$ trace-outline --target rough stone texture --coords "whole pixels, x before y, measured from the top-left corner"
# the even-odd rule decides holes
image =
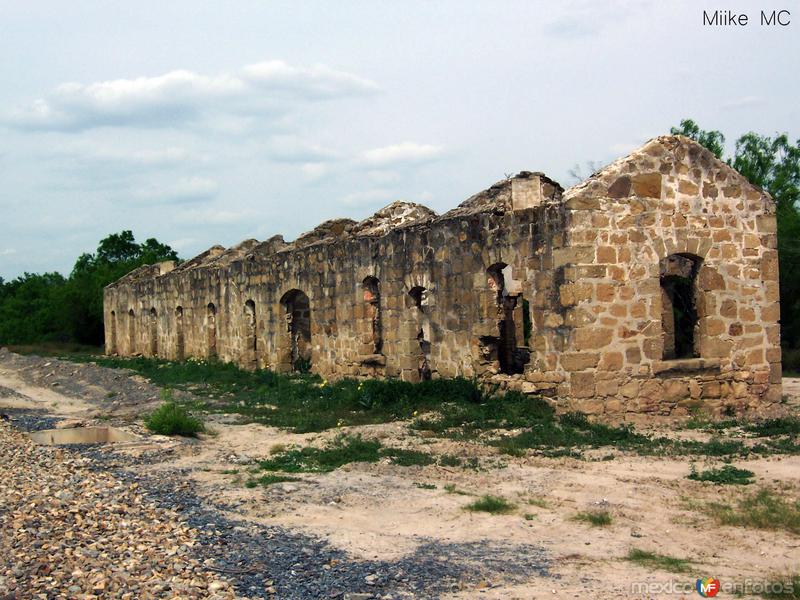
[[[682,415],[697,407],[712,413],[765,409],[781,399],[777,244],[773,199],[699,145],[681,136],[658,137],[567,191],[541,173],[523,172],[474,196],[441,217],[417,204],[396,202],[360,223],[346,219],[330,220],[289,244],[279,236],[261,243],[251,239],[227,250],[217,246],[176,268],[169,263],[140,268],[108,287],[105,293],[106,343],[108,353],[156,355],[172,358],[214,356],[246,366],[287,371],[308,360],[313,370],[325,377],[397,377],[412,381],[427,377],[478,376],[509,388],[551,396],[560,408],[622,416],[630,411]],[[677,325],[664,286],[665,276],[684,278],[691,287],[689,300],[696,315],[689,328],[691,355],[674,358]]]

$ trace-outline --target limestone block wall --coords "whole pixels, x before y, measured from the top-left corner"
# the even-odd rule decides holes
[[[644,412],[681,415],[698,408],[711,413],[765,410],[780,399],[780,367],[777,244],[773,199],[686,137],[659,137],[566,192],[541,173],[524,172],[475,195],[441,217],[417,204],[396,202],[360,223],[347,219],[330,220],[289,244],[278,236],[264,242],[249,240],[229,249],[217,246],[178,266],[168,263],[140,268],[105,289],[106,352],[171,358],[214,357],[246,367],[285,371],[308,367],[325,377],[396,377],[411,381],[431,377],[476,376],[508,388],[549,396],[561,408],[615,416]]]
[[[700,146],[681,138],[658,138],[626,158],[617,161],[563,196],[568,215],[568,251],[554,263],[559,281],[559,302],[564,309],[563,324],[550,329],[553,342],[551,361],[570,374],[560,392],[588,412],[651,412],[685,414],[694,407],[716,412],[756,408],[781,400],[776,220],[773,200]],[[675,349],[667,334],[676,327],[660,282],[678,260],[695,267],[692,284],[696,314],[692,354],[681,360],[665,360]]]

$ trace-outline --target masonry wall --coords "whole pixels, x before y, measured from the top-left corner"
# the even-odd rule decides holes
[[[544,175],[527,173],[497,184],[440,217],[420,206],[398,202],[359,224],[345,219],[328,222],[288,245],[279,237],[260,243],[251,239],[229,250],[217,246],[177,268],[170,264],[142,268],[108,287],[105,292],[106,344],[108,353],[155,355],[171,358],[216,357],[248,367],[288,371],[309,360],[312,370],[326,377],[397,377],[412,381],[425,377],[479,376],[508,388],[549,396],[559,407],[612,416],[643,412],[678,415],[697,409],[716,414],[767,409],[780,400],[779,319],[775,215],[772,199],[687,138],[663,136],[564,193]],[[673,359],[675,325],[663,281],[677,265],[691,275],[692,303],[696,310],[692,356]]]

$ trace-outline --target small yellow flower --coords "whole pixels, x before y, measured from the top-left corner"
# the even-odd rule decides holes
[[[412,414],[412,416],[416,416],[418,415],[418,411],[415,410]]]

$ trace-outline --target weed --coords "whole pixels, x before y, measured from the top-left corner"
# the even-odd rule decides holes
[[[709,503],[701,508],[721,524],[764,529],[785,530],[796,534],[800,533],[800,500],[790,501],[778,496],[769,489],[762,489],[752,495],[744,498],[738,502],[736,506],[719,503]]]
[[[295,478],[286,476],[271,474],[266,474],[257,478],[249,479],[245,482],[245,486],[249,488],[253,488],[259,485],[266,487],[278,483],[282,482],[299,481]]]
[[[609,511],[605,510],[600,511],[578,512],[573,518],[574,520],[579,521],[586,522],[594,526],[605,526],[610,525],[612,521],[612,517]]]
[[[272,455],[279,454],[285,452],[286,448],[285,444],[283,444],[277,443],[279,444],[274,444],[270,447],[269,452]]]
[[[145,423],[146,427],[151,431],[157,434],[166,435],[177,435],[181,436],[194,437],[197,433],[205,430],[204,424],[198,419],[192,416],[182,407],[173,402],[166,402],[157,409],[146,418]]]
[[[693,480],[710,482],[722,485],[748,485],[753,483],[754,472],[737,468],[732,465],[726,464],[720,468],[714,469],[710,469],[698,472],[693,464],[691,467],[690,473],[687,478]]]
[[[366,440],[360,436],[352,436],[340,435],[323,448],[306,447],[287,450],[259,463],[263,470],[294,473],[305,472],[330,472],[346,464],[357,462],[377,462],[381,457],[381,443],[376,440]]]
[[[239,474],[239,470],[237,469],[226,469],[220,471],[220,474],[231,475],[235,475]]]
[[[416,465],[423,466],[432,464],[436,461],[430,454],[420,451],[405,449],[388,449],[382,450],[382,454],[389,457],[392,463],[402,466],[412,466]]]
[[[414,483],[415,487],[422,489],[431,490],[435,489],[438,487],[434,484],[428,483]]]
[[[549,503],[542,498],[533,497],[535,498],[529,498],[527,501],[528,504],[531,505],[546,509],[549,508]]]
[[[524,518],[526,521],[530,521],[535,520],[536,516],[535,514],[529,513],[524,513]]]
[[[441,456],[438,461],[439,465],[447,467],[457,467],[461,466],[462,462],[460,458],[456,456],[447,454]]]
[[[800,434],[800,418],[796,417],[781,417],[762,421],[745,426],[745,431],[755,434],[760,437],[771,437],[783,435],[796,435]]]
[[[115,397],[116,395],[117,397],[117,392],[111,391],[107,393],[106,392],[105,398],[110,399]]]
[[[491,514],[504,514],[512,512],[516,509],[515,505],[500,497],[489,495],[485,495],[464,507],[467,510],[475,512],[487,512]]]
[[[626,557],[626,560],[636,563],[649,569],[658,569],[676,573],[685,573],[691,571],[691,564],[689,560],[659,554],[640,549],[632,548]]]
[[[472,495],[467,492],[457,489],[457,487],[453,484],[446,484],[444,487],[445,491],[450,494],[465,495]]]

